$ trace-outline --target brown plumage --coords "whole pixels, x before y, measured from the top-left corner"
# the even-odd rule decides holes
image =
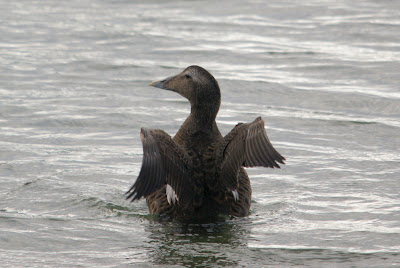
[[[220,90],[217,82],[211,74],[201,67],[197,66],[190,66],[177,75],[149,84],[152,86],[176,92],[188,99],[191,105],[191,113],[173,138],[162,130],[141,128],[141,137],[143,145],[143,159],[141,171],[136,181],[126,194],[128,199],[135,201],[145,196],[150,213],[168,216],[175,219],[198,221],[210,220],[221,214],[236,216],[248,216],[251,200],[251,188],[248,176],[243,167],[252,167],[259,166],[275,168],[279,168],[278,163],[284,164],[285,158],[276,151],[270,142],[264,128],[264,121],[259,117],[250,123],[240,123],[234,127],[232,131],[223,137],[218,129],[215,119],[219,109],[221,99]]]

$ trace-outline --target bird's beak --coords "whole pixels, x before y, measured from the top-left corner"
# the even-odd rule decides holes
[[[151,86],[163,89],[167,89],[169,88],[165,85],[175,76],[170,76],[172,77],[169,77],[165,79],[157,81],[154,81],[149,84],[149,86]]]
[[[154,81],[149,84],[149,86],[151,86],[159,88],[163,88],[164,84],[164,80],[159,80],[161,81]]]

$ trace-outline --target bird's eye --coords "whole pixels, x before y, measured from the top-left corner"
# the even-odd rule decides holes
[[[189,79],[190,78],[192,77],[188,74],[185,74],[184,77]]]

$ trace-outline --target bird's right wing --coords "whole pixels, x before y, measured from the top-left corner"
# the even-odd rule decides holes
[[[143,158],[141,170],[136,181],[130,189],[126,192],[127,198],[133,201],[148,196],[166,184],[166,194],[169,202],[174,204],[176,200],[181,204],[188,204],[191,200],[192,186],[191,175],[192,163],[191,159],[183,147],[173,141],[170,135],[161,130],[155,130],[142,128],[140,134],[143,146]]]
[[[220,150],[219,155],[221,166],[220,175],[222,186],[226,189],[235,192],[238,187],[238,171],[241,166],[248,167],[262,166],[264,167],[279,168],[278,163],[284,164],[285,158],[276,151],[269,140],[264,127],[264,121],[260,116],[257,119],[250,123],[243,123],[236,125],[234,129],[224,137],[224,143]]]

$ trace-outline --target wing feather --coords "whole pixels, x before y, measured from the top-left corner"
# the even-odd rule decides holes
[[[168,184],[176,194],[179,201],[188,204],[190,200],[191,173],[192,165],[191,159],[184,149],[180,145],[176,144],[168,134],[161,130],[154,130],[143,128],[140,133],[143,146],[143,157],[141,170],[133,186],[126,192],[127,198],[133,201],[146,197],[165,185]]]
[[[238,171],[241,166],[250,167],[260,166],[274,168],[280,168],[279,163],[284,164],[285,158],[278,153],[271,143],[265,130],[264,121],[261,117],[259,117],[251,123],[239,124],[229,133],[225,137],[218,156],[221,164],[220,175],[222,186],[231,191],[237,190],[238,184]]]

